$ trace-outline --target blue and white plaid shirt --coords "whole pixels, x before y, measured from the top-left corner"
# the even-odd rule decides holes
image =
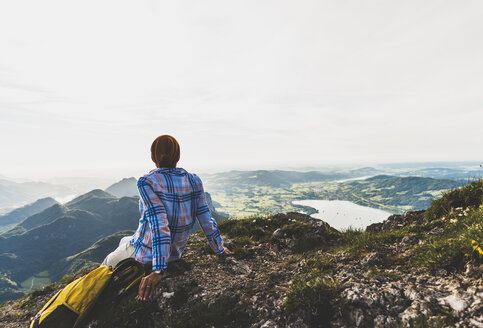
[[[159,270],[167,268],[167,263],[180,258],[187,242],[196,218],[197,218],[206,236],[211,247],[217,255],[224,252],[221,236],[215,221],[212,217],[207,204],[201,179],[196,174],[192,174],[181,168],[176,168],[156,168],[138,179],[137,185],[140,196],[139,207],[141,215],[138,227],[130,242],[135,248],[134,258],[140,262],[145,263],[152,262],[152,270]]]

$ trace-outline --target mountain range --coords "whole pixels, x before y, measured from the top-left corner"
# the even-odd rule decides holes
[[[229,190],[234,188],[255,187],[261,186],[274,187],[287,187],[293,184],[297,183],[321,181],[334,181],[358,177],[376,175],[383,171],[369,167],[345,171],[324,172],[318,171],[301,172],[297,171],[270,170],[240,171],[236,170],[212,174],[203,175],[203,180],[207,189],[216,191],[221,190]]]
[[[407,163],[378,165],[374,167],[351,168],[345,169],[336,168],[330,169],[306,171],[270,170],[230,171],[211,174],[200,174],[208,190],[215,192],[229,192],[238,188],[254,188],[261,187],[284,188],[297,183],[342,181],[350,179],[374,176],[383,174],[403,177],[414,176],[469,181],[483,176],[483,168],[478,165],[482,163],[445,163]],[[61,202],[87,192],[94,189],[103,189],[115,196],[135,196],[137,191],[133,186],[134,177],[126,178],[113,184],[113,179],[105,177],[56,177],[34,181],[27,179],[15,179],[0,175],[0,215],[32,202],[40,198],[51,197]]]
[[[84,250],[100,239],[122,230],[135,230],[139,216],[138,207],[138,199],[134,197],[124,197],[118,198],[101,190],[97,189],[80,196],[65,204],[55,204],[25,219],[11,229],[0,235],[0,272],[9,279],[15,282],[17,289],[21,289],[21,283],[29,278],[43,271],[49,271],[49,276],[55,280],[62,276],[66,271],[61,269],[51,270],[59,267],[59,261]]]
[[[88,264],[98,262],[117,246],[121,237],[127,235],[132,234],[137,227],[139,218],[139,196],[128,196],[118,197],[99,189],[95,189],[64,204],[55,203],[49,207],[43,209],[38,206],[38,202],[11,212],[6,217],[12,218],[15,213],[25,216],[26,210],[32,210],[36,206],[39,211],[27,217],[6,231],[0,234],[0,301],[22,295],[36,285],[36,281],[57,281],[63,276],[74,272]],[[227,217],[216,212],[211,202],[211,197],[206,193],[209,206],[212,211],[212,216],[218,221]],[[46,205],[43,200],[41,204]]]

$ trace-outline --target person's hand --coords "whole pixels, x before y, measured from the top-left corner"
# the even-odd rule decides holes
[[[233,255],[233,251],[232,253],[228,248],[224,247],[224,253],[221,254],[229,255]]]
[[[139,288],[138,296],[139,300],[142,300],[151,299],[154,293],[155,287],[159,284],[160,280],[161,282],[162,274],[157,274],[153,272],[147,276],[143,278],[142,279]]]

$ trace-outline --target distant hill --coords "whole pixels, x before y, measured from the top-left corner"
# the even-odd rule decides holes
[[[72,274],[87,266],[99,265],[109,253],[117,248],[122,237],[133,235],[135,231],[133,230],[124,230],[105,237],[97,241],[88,248],[74,255],[65,258],[57,262],[53,271],[52,278],[54,281],[60,279],[67,274]]]
[[[481,178],[483,177],[483,168],[477,169],[468,170],[459,168],[446,168],[443,167],[439,168],[424,168],[405,172],[401,175],[412,176],[429,177],[441,179],[466,180],[471,180]]]
[[[78,195],[82,194],[94,189],[104,189],[108,186],[114,183],[115,179],[109,177],[97,176],[88,177],[84,176],[80,177],[72,176],[62,177],[55,177],[42,179],[42,181],[53,184],[67,186],[71,188],[75,191],[73,194]]]
[[[229,215],[225,213],[219,212],[215,209],[211,196],[208,192],[205,192],[205,195],[210,212],[213,219],[217,222],[219,222],[223,220],[228,219]],[[199,223],[196,219],[194,226],[193,227],[193,231],[197,231],[202,229],[201,228]]]
[[[43,182],[22,182],[20,183],[4,179],[0,179],[0,208],[9,208],[26,205],[28,203],[33,202],[40,198],[51,197],[64,197],[74,193],[72,189],[66,186],[57,185]]]
[[[65,202],[65,206],[69,206],[70,207],[75,206],[80,207],[87,202],[89,202],[93,199],[100,198],[105,198],[109,199],[116,198],[115,196],[104,191],[100,189],[94,189],[82,195],[81,195],[66,203]]]
[[[46,209],[27,218],[9,230],[0,235],[6,238],[15,235],[19,235],[29,230],[52,222],[68,214],[69,210],[76,209],[80,209],[93,212],[102,212],[101,208],[105,203],[104,199],[114,199],[117,198],[99,189],[95,189],[70,201],[63,205],[58,203]]]
[[[129,177],[131,178],[125,178],[120,181],[115,183],[111,185],[107,188],[104,190],[107,192],[118,197],[127,196],[134,196],[139,195],[137,185],[137,179],[133,177]]]
[[[39,212],[57,203],[54,199],[49,197],[39,199],[34,202],[19,208],[13,210],[5,214],[0,216],[0,226],[5,226],[18,223],[27,217],[34,214]]]
[[[364,182],[375,183],[375,188],[385,189],[392,188],[397,189],[398,192],[411,192],[417,194],[427,191],[434,190],[447,189],[461,186],[463,182],[447,179],[438,179],[423,177],[416,177],[412,176],[408,177],[401,177],[386,175],[378,175],[361,181],[349,182],[348,185],[354,185],[363,184]]]
[[[19,235],[29,230],[52,222],[61,217],[65,215],[68,210],[66,206],[57,203],[40,212],[30,216],[25,219],[9,230],[1,234],[2,237],[7,238],[13,235]]]
[[[447,179],[437,179],[422,177],[402,177],[387,175],[380,175],[362,180],[349,181],[335,185],[320,188],[316,191],[305,192],[304,197],[310,199],[333,199],[348,200],[361,205],[388,210],[394,213],[402,212],[402,209],[411,210],[415,210],[427,208],[433,199],[439,197],[446,190],[463,186],[467,182]]]
[[[238,171],[236,170],[207,175],[203,182],[208,186],[210,190],[229,190],[234,188],[255,187],[263,186],[280,188],[281,187],[289,187],[293,184],[298,183],[324,181],[334,181],[342,179],[347,179],[357,177],[375,175],[382,171],[369,167],[345,171],[322,172],[318,171],[301,172],[297,171],[271,170]]]
[[[217,211],[215,207],[216,202],[212,200],[210,193],[206,192],[205,191],[206,202],[207,200],[208,207],[211,213],[211,216],[217,221],[219,221],[228,218],[228,215],[224,213],[220,212]]]

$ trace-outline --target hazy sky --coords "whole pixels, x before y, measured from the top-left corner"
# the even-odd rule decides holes
[[[400,161],[481,160],[483,140],[483,1],[300,1],[119,1],[16,1],[0,2],[0,125],[1,159],[0,174],[30,177],[127,170],[145,171],[154,167],[149,157],[150,144],[159,134],[173,134],[181,144],[181,166],[191,171],[219,168],[313,166],[340,163],[366,163]]]

